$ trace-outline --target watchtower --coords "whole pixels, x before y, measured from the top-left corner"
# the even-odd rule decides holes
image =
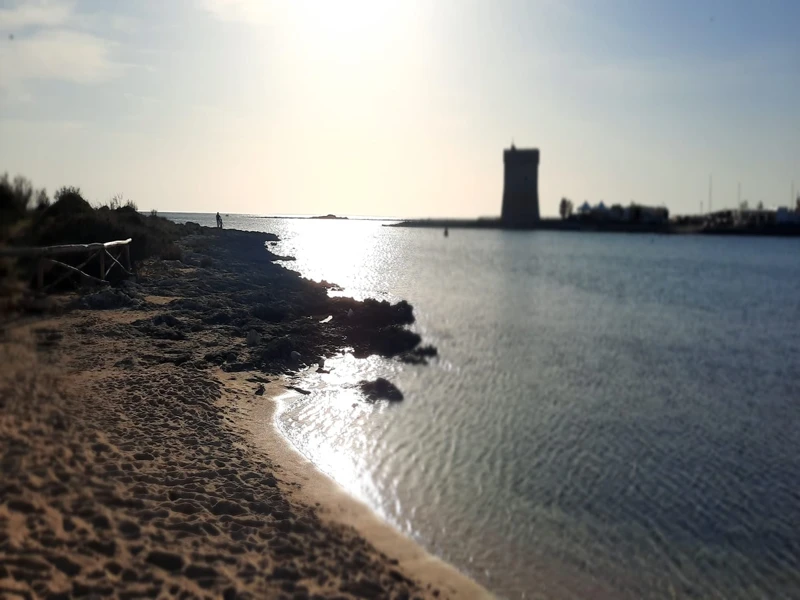
[[[540,219],[539,209],[538,182],[539,149],[518,149],[512,144],[511,148],[504,150],[504,183],[501,221],[505,227],[523,227],[535,225]]]

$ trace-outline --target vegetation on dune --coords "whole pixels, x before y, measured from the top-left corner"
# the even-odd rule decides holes
[[[0,179],[0,245],[23,246],[48,246],[66,244],[86,244],[131,238],[130,255],[134,263],[153,256],[171,260],[181,260],[182,254],[175,242],[192,230],[190,226],[177,224],[159,216],[155,210],[146,215],[139,213],[134,202],[117,194],[105,205],[92,206],[83,196],[79,187],[65,186],[56,191],[52,203],[44,189],[37,190],[29,180],[21,176],[10,179],[6,173]],[[31,275],[30,261],[20,260],[17,271],[25,278]],[[7,264],[0,275],[8,276],[15,270]],[[77,256],[63,256],[64,262],[75,263]]]

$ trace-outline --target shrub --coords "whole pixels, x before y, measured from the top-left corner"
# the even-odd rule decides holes
[[[9,224],[14,222],[25,216],[28,206],[31,202],[34,196],[34,190],[30,180],[18,175],[11,182],[7,173],[0,176],[0,219],[5,224]]]
[[[75,197],[83,199],[81,193],[80,188],[73,186],[63,186],[57,190],[54,196],[54,200],[58,201],[64,198],[71,197]]]
[[[171,259],[179,259],[180,250],[173,243],[185,233],[183,227],[162,217],[145,217],[139,213],[125,207],[115,210],[104,207],[94,210],[86,201],[72,198],[66,200],[62,198],[43,211],[35,223],[31,234],[26,242],[32,245],[47,245],[104,242],[132,238],[130,250],[132,261],[139,261],[151,256],[159,256]]]
[[[135,203],[124,200],[121,194],[115,195],[108,204],[95,209],[82,197],[80,187],[64,186],[57,190],[51,203],[44,189],[36,191],[27,179],[17,176],[12,182],[7,174],[0,176],[0,238],[14,244],[33,246],[94,243],[131,238],[130,257],[134,263],[153,256],[179,261],[183,256],[175,241],[191,231],[189,227],[177,224],[152,212],[147,217],[137,211]],[[65,262],[76,266],[86,258],[81,255],[63,256]],[[111,276],[121,277],[124,273],[114,268]],[[23,271],[30,271],[31,264],[19,264]],[[28,214],[27,209],[35,207],[36,211]]]
[[[37,194],[35,210],[40,211],[45,209],[50,206],[50,200],[44,188],[42,188]]]

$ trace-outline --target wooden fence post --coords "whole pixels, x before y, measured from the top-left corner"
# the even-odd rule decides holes
[[[103,249],[99,252],[100,272],[100,279],[105,281],[105,274],[106,276],[105,267],[105,249]]]
[[[130,243],[129,243],[124,246],[124,249],[126,264],[127,269],[130,273],[131,269],[130,248]]]

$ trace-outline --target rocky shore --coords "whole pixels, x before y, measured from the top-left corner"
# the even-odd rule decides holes
[[[288,383],[285,377],[350,347],[358,357],[375,353],[413,362],[423,361],[435,351],[420,347],[420,337],[405,327],[414,320],[411,305],[328,297],[326,284],[313,283],[274,263],[276,256],[263,247],[270,235],[198,228],[180,241],[182,261],[149,259],[140,265],[136,281],[80,297],[73,295],[58,298],[45,315],[6,317],[0,331],[0,469],[0,597],[39,598],[103,597],[252,598],[427,598],[472,597],[485,594],[478,586],[446,567],[416,571],[412,564],[375,547],[358,529],[325,516],[326,508],[300,489],[297,468],[253,445],[241,414],[252,412]]]

